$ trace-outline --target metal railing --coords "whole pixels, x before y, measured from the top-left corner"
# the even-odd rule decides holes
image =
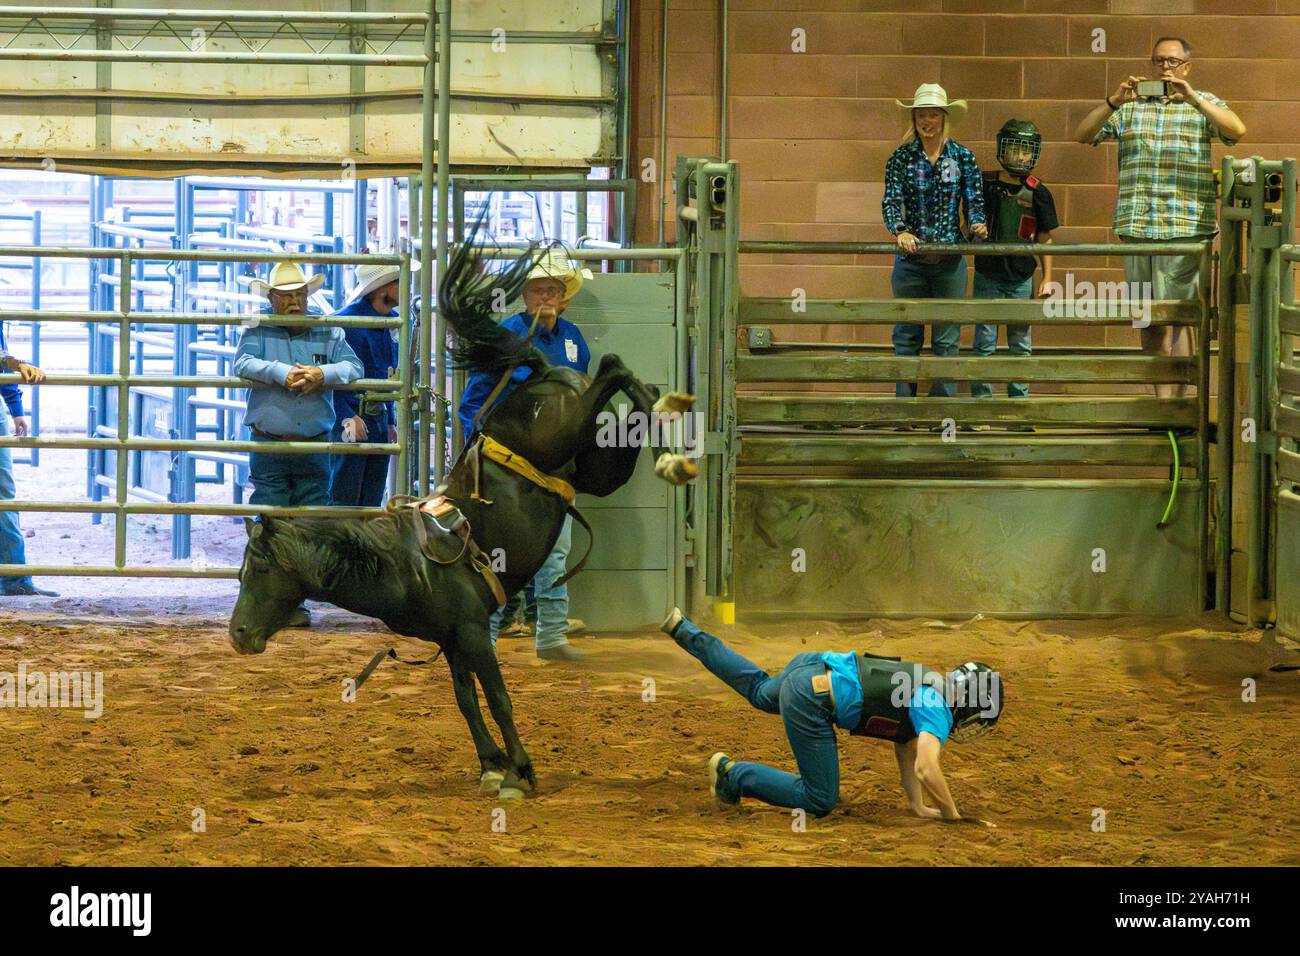
[[[0,511],[111,514],[115,517],[114,565],[0,565],[0,575],[77,575],[155,577],[163,576],[228,578],[237,576],[238,568],[221,568],[131,565],[127,563],[127,517],[132,514],[330,516],[374,514],[374,508],[296,507],[168,501],[129,502],[129,453],[143,451],[273,452],[277,454],[397,455],[399,476],[405,482],[410,473],[411,356],[410,257],[403,255],[359,255],[304,253],[254,253],[190,250],[155,250],[0,247],[0,256],[117,259],[122,279],[116,311],[5,312],[3,319],[117,326],[117,370],[115,374],[50,375],[37,387],[98,386],[117,389],[117,436],[0,438],[0,447],[102,450],[115,453],[114,501],[110,502],[16,499],[0,501]],[[395,393],[398,444],[363,444],[324,442],[277,442],[142,438],[130,435],[131,388],[267,387],[229,376],[140,374],[131,372],[133,325],[143,322],[177,325],[243,325],[266,317],[202,313],[141,313],[132,309],[131,265],[138,255],[178,261],[290,262],[336,265],[372,263],[399,266],[399,315],[392,319],[324,316],[274,317],[275,325],[287,327],[396,328],[400,330],[398,378],[383,380],[359,380],[341,388],[346,390]],[[0,383],[20,382],[18,374],[0,375]]]

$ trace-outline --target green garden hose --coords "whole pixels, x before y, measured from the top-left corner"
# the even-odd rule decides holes
[[[1167,505],[1161,518],[1157,525],[1158,530],[1166,527],[1176,501],[1180,472],[1180,456],[1177,441],[1173,430],[1167,432],[1171,444],[1173,455],[1173,469],[1171,479],[1171,489]]]

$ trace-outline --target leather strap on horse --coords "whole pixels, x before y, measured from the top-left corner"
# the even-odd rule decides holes
[[[519,474],[540,487],[561,497],[571,509],[577,493],[572,485],[563,479],[542,472],[523,457],[515,453],[489,436],[480,434],[479,439],[481,454]]]
[[[396,653],[395,648],[389,648],[376,653],[354,681],[353,688],[354,693],[366,681],[385,657],[390,657],[398,662],[413,666],[421,666],[433,663],[443,654],[440,646],[438,650],[431,658],[417,661],[401,659]]]
[[[467,556],[472,567],[484,578],[497,602],[498,607],[504,606],[507,600],[503,585],[491,566],[491,561],[473,539],[470,521],[463,519],[451,529],[462,541],[462,547],[455,557],[449,560],[441,560],[431,547],[423,513],[420,506],[425,499],[416,499],[409,496],[396,496],[388,500],[387,510],[394,513],[408,507],[412,513],[417,541],[424,556],[435,563],[444,566],[455,564]]]
[[[581,559],[574,567],[552,583],[551,587],[557,587],[564,584],[583,570],[592,550],[594,543],[594,532],[586,520],[576,508],[570,506],[565,510],[586,530],[589,539],[586,551]]]

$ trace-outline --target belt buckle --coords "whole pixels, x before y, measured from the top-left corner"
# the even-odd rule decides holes
[[[830,675],[827,673],[812,676],[812,687],[814,695],[828,695],[831,690],[831,686]]]

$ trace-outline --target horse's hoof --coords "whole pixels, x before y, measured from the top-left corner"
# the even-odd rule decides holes
[[[498,791],[498,799],[502,801],[508,801],[521,800],[525,799],[527,795],[525,791],[517,787],[509,786],[511,787],[503,786]]]
[[[480,794],[495,794],[499,792],[506,775],[502,771],[490,770],[482,773],[480,780]]]

